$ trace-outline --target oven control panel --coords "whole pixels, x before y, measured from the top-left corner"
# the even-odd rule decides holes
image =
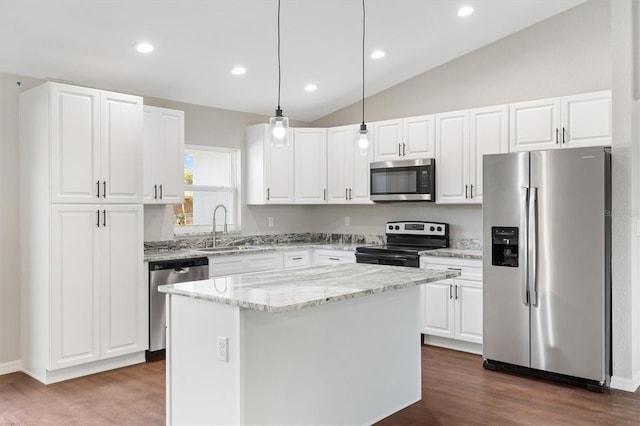
[[[427,235],[440,236],[449,236],[448,224],[444,223],[430,222],[388,222],[386,225],[386,234],[399,234],[420,235],[429,236]]]

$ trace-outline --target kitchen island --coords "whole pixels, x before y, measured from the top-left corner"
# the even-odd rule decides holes
[[[343,264],[283,271],[224,277],[159,287],[167,296],[167,424],[371,424],[421,399],[421,374],[419,316],[419,285],[458,276],[459,272],[359,264]]]

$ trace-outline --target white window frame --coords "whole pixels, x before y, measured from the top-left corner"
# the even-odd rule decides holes
[[[196,145],[189,145],[185,144],[184,150],[217,152],[232,153],[235,161],[232,162],[232,176],[234,176],[235,186],[231,187],[224,187],[201,185],[184,185],[184,191],[208,191],[212,192],[223,191],[233,191],[234,195],[234,209],[235,215],[234,220],[234,224],[227,227],[229,232],[241,232],[241,190],[242,186],[241,175],[241,149]],[[182,226],[174,225],[174,235],[187,235],[208,234],[212,233],[212,223],[205,225],[188,225]],[[219,224],[218,230],[220,231],[222,224]]]

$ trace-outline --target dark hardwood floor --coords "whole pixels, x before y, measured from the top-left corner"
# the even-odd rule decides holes
[[[483,370],[481,357],[434,347],[422,346],[423,400],[377,423],[382,426],[397,425],[598,425],[640,425],[640,390],[634,394],[613,390],[600,395],[583,389],[542,380]],[[0,376],[0,425],[60,425],[79,424],[160,425],[165,423],[164,360],[125,368],[46,386],[21,373]]]

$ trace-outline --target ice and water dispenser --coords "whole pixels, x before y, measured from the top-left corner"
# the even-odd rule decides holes
[[[518,240],[518,227],[492,227],[492,265],[496,266],[513,267],[518,267]]]

